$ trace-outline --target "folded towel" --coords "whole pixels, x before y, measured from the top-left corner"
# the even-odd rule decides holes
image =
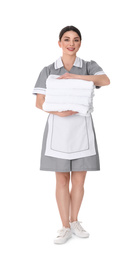
[[[91,101],[91,97],[74,96],[70,95],[62,95],[61,92],[59,96],[57,95],[58,96],[51,95],[47,95],[47,92],[46,94],[46,103],[51,103],[58,104],[56,103],[63,104],[70,104],[68,103],[75,104],[83,104],[87,106],[89,106],[89,105]]]
[[[59,79],[57,78],[61,76],[59,75],[51,75],[53,74],[49,75],[49,76],[46,81],[47,88],[68,88],[68,89],[72,88],[73,90],[73,88],[84,89],[82,88],[90,90],[91,86],[95,85],[94,84],[92,81],[88,81],[79,79]]]
[[[58,75],[49,75],[49,76],[46,81],[46,87],[47,85],[45,102],[43,104],[43,110],[48,111],[59,111],[59,112],[63,111],[70,110],[78,112],[76,115],[89,116],[90,114],[93,110],[93,104],[94,90],[95,86],[93,82],[92,81],[88,81],[75,79],[56,79],[60,76]]]

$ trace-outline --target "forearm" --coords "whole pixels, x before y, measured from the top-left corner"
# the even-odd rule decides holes
[[[53,114],[58,115],[58,111],[47,111],[43,110],[43,108],[41,104],[39,105],[37,105],[35,106],[45,112]]]
[[[105,75],[77,75],[77,78],[80,79],[89,81],[93,81],[95,86],[102,86],[109,85],[110,83],[110,81],[108,77],[106,76],[108,75],[103,74]]]

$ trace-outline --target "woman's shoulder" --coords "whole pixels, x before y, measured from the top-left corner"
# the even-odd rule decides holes
[[[105,74],[105,73],[100,65],[94,60],[87,61],[83,60],[83,63],[87,70],[90,76],[91,75],[96,75]]]
[[[48,65],[46,65],[41,69],[40,74],[47,77],[48,76],[51,74],[54,69],[54,62]]]
[[[82,61],[84,64],[88,64],[91,65],[96,64],[96,61],[95,61],[91,59],[86,60],[82,59]]]
[[[42,70],[45,71],[49,71],[53,68],[54,64],[54,62],[48,65],[45,65]]]

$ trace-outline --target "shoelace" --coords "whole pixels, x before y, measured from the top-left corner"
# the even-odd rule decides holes
[[[80,231],[85,231],[81,225],[80,223],[83,223],[80,221],[75,221],[77,222],[73,223],[74,228],[76,228]]]
[[[56,237],[64,237],[68,231],[68,229],[64,227],[56,232],[58,233],[60,234]]]

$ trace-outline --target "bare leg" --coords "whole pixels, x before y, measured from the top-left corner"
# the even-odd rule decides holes
[[[73,171],[71,174],[71,179],[72,187],[70,196],[71,200],[70,207],[70,222],[77,221],[79,211],[82,201],[84,193],[84,185],[86,174],[88,172],[84,171]]]
[[[62,222],[63,226],[66,227],[70,227],[69,222],[69,213],[70,197],[69,188],[70,172],[56,172],[56,198],[60,215]]]

